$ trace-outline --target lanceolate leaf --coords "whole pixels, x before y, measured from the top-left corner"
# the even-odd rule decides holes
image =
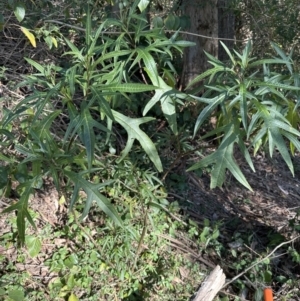
[[[297,128],[298,124],[300,124],[300,118],[299,113],[294,102],[290,101],[287,103],[289,104],[288,108],[288,112],[286,117],[289,122],[292,126],[293,128]],[[290,149],[293,156],[295,151],[295,146],[291,141],[290,144]]]
[[[132,147],[135,139],[138,140],[142,147],[156,167],[159,172],[163,170],[161,161],[158,155],[158,153],[154,144],[146,133],[142,131],[139,127],[142,124],[156,119],[148,117],[133,119],[128,117],[116,111],[112,111],[115,119],[127,132],[128,135],[126,147],[122,152],[122,156],[119,161],[123,160],[127,154],[128,154]]]
[[[36,132],[38,133],[38,137],[41,138],[46,139],[49,141],[51,140],[50,127],[52,123],[55,119],[61,112],[61,110],[56,110],[48,115],[43,121],[38,123],[38,127],[36,127]]]
[[[111,108],[109,104],[105,98],[103,97],[101,92],[96,89],[96,88],[93,87],[91,88],[98,101],[99,106],[101,111],[102,112],[107,116],[114,121],[114,119],[113,115],[111,111]]]
[[[286,144],[278,128],[272,128],[272,126],[269,130],[269,144],[271,144],[270,140],[271,141],[272,141],[282,156],[284,160],[288,166],[290,170],[294,177],[294,170],[293,163],[292,163],[290,155],[286,146]]]
[[[41,74],[42,75],[46,74],[45,73],[45,68],[43,66],[29,58],[25,58],[26,61],[38,70]]]
[[[292,61],[290,57],[287,57],[285,53],[281,50],[279,46],[272,42],[271,43],[272,47],[273,47],[280,57],[284,60],[289,71],[291,75],[293,74]]]
[[[210,187],[213,188],[222,186],[225,180],[226,169],[230,170],[234,177],[243,185],[250,190],[252,190],[251,186],[250,186],[233,157],[234,143],[238,141],[238,136],[234,129],[234,125],[229,124],[225,133],[227,133],[222,142],[217,150],[189,168],[188,171],[197,170],[195,169],[203,168],[209,165],[213,165],[213,169],[211,175],[211,183]]]
[[[247,105],[246,88],[244,84],[241,84],[239,93],[241,97],[240,102],[240,114],[242,118],[243,125],[245,130],[247,131],[248,123],[247,119],[248,107]]]
[[[253,67],[265,64],[286,64],[286,61],[285,60],[277,59],[264,59],[262,60],[258,60],[254,62],[249,64],[248,67]]]
[[[35,37],[27,28],[23,27],[21,27],[21,30],[29,40],[31,44],[35,49],[36,46],[36,41]]]
[[[228,55],[233,65],[236,65],[236,62],[233,56],[230,51],[225,44],[221,41],[220,42],[221,44],[224,49]]]
[[[260,117],[264,122],[260,130],[256,135],[252,141],[252,145],[254,145],[266,134],[268,138],[270,156],[272,157],[274,149],[276,146],[289,168],[294,176],[294,170],[290,155],[287,148],[286,143],[283,138],[282,135],[288,138],[292,136],[299,138],[300,136],[300,132],[291,126],[288,121],[283,117],[279,111],[275,111],[272,107],[261,103],[254,99],[253,102],[257,108],[259,112],[254,117],[249,128],[248,136],[250,136],[250,132],[254,127],[254,122],[258,122]],[[297,143],[292,144],[298,145]]]
[[[252,161],[248,150],[244,142],[244,139],[246,135],[246,132],[242,129],[240,127],[240,122],[239,118],[235,118],[233,121],[233,125],[232,129],[237,138],[237,142],[240,150],[253,172],[255,172],[255,169]]]
[[[79,136],[85,147],[87,156],[88,164],[88,168],[91,168],[94,155],[95,136],[94,131],[94,126],[105,132],[109,132],[109,130],[101,124],[94,120],[91,115],[90,111],[88,107],[82,108],[80,115],[76,115],[78,113],[73,105],[69,105],[68,107],[70,115],[72,121],[69,125],[65,134],[64,141],[65,142],[69,136],[69,135],[73,136],[77,132]]]
[[[172,46],[175,45],[175,46],[186,47],[191,47],[197,45],[193,42],[182,40],[178,41],[176,41],[172,42]]]
[[[103,86],[103,89],[108,90],[115,92],[121,92],[126,93],[124,92],[131,93],[138,93],[155,90],[156,88],[155,86],[143,84],[133,83],[124,83],[120,84],[112,84]]]
[[[208,70],[196,77],[188,84],[187,89],[194,85],[196,83],[197,83],[203,79],[211,75],[214,75],[218,73],[223,71],[223,72],[227,71],[229,72],[233,72],[232,70],[226,67],[218,66],[214,68]]]
[[[81,118],[82,128],[81,139],[86,149],[88,165],[88,168],[91,168],[93,159],[94,157],[94,152],[95,136],[93,128],[94,124],[94,120],[93,120],[89,110],[87,108],[82,111]]]
[[[21,245],[24,245],[25,240],[25,236],[26,224],[25,226],[26,219],[29,221],[32,226],[36,229],[36,227],[28,211],[28,203],[30,195],[34,192],[32,187],[36,179],[35,178],[21,185],[24,189],[19,201],[15,204],[8,207],[1,212],[1,214],[17,211],[17,223],[18,235],[18,239]]]
[[[260,82],[255,84],[258,86],[266,87],[275,88],[286,90],[298,90],[299,92],[300,88],[300,87],[293,86],[280,83],[266,82]]]
[[[122,222],[117,212],[114,207],[110,202],[104,195],[99,192],[99,189],[103,187],[112,183],[111,181],[105,183],[99,184],[95,184],[91,183],[83,178],[81,173],[75,173],[64,169],[64,173],[75,185],[71,202],[70,207],[71,210],[75,202],[78,197],[79,189],[83,189],[87,195],[87,198],[81,219],[84,219],[87,215],[91,207],[93,201],[96,201],[97,205],[118,225],[122,226]]]
[[[194,129],[194,136],[195,136],[200,127],[206,119],[213,111],[224,99],[226,95],[224,93],[222,94],[221,94],[212,99],[211,100],[210,104],[203,109],[197,119]],[[201,100],[201,98],[196,98],[199,100]]]
[[[137,48],[138,55],[137,59],[142,58],[147,70],[148,74],[151,74],[152,78],[152,84],[156,86],[158,85],[158,74],[155,61],[154,60],[154,59],[149,52],[144,49],[140,48]]]
[[[143,112],[144,117],[150,109],[159,101],[161,102],[161,107],[165,117],[166,118],[168,122],[170,127],[175,135],[177,135],[177,127],[176,108],[175,104],[172,98],[168,95],[163,95],[167,92],[172,90],[172,88],[165,83],[161,77],[158,77],[158,85],[160,89],[156,89],[155,94],[147,104],[144,109]],[[151,76],[150,72],[147,72],[149,76],[152,81],[155,81],[156,79],[155,77]]]
[[[119,56],[130,55],[132,52],[132,50],[121,50],[117,51],[113,51],[105,54],[100,57],[95,63],[96,66],[99,63],[103,62],[108,59],[113,58],[118,58]]]

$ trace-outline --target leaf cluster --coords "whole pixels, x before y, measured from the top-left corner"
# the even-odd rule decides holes
[[[157,171],[161,172],[163,168],[155,143],[144,129],[143,125],[156,119],[150,116],[151,109],[160,106],[164,117],[175,136],[177,134],[176,103],[182,103],[176,92],[162,78],[163,71],[157,65],[158,57],[164,55],[164,69],[169,68],[169,73],[175,72],[172,62],[172,49],[181,52],[183,48],[193,44],[178,39],[177,32],[169,38],[160,30],[147,28],[147,24],[140,1],[135,1],[128,11],[126,18],[116,19],[106,19],[95,31],[92,27],[92,17],[89,7],[87,11],[84,45],[78,46],[65,37],[65,42],[69,50],[63,53],[63,57],[70,62],[67,67],[51,64],[45,66],[29,58],[25,59],[37,71],[27,77],[19,86],[31,86],[33,93],[22,100],[13,108],[5,111],[1,123],[2,147],[14,149],[14,153],[3,154],[1,159],[5,162],[1,168],[1,189],[9,196],[13,182],[19,183],[16,190],[20,198],[17,203],[5,209],[2,213],[17,211],[17,221],[19,232],[19,239],[22,244],[25,238],[25,220],[27,219],[33,224],[27,209],[30,198],[36,189],[42,189],[44,178],[51,178],[59,192],[70,194],[69,187],[74,187],[69,205],[71,211],[76,202],[80,191],[84,190],[87,196],[81,219],[86,217],[94,201],[121,227],[122,222],[114,207],[104,194],[100,193],[106,186],[111,185],[113,181],[104,179],[98,184],[92,183],[92,179],[99,169],[106,168],[102,158],[109,151],[114,154],[118,147],[116,143],[118,135],[127,136],[126,143],[115,163],[118,164],[127,157],[136,141],[154,165]],[[144,107],[142,116],[136,116],[135,107]],[[22,132],[16,135],[14,129],[22,123]],[[110,35],[108,31],[120,31],[120,36]]]
[[[298,138],[300,134],[297,128],[299,117],[298,109],[300,97],[299,74],[294,72],[293,68],[292,53],[287,56],[275,43],[271,44],[279,56],[275,58],[258,60],[251,56],[252,44],[250,40],[240,55],[237,51],[230,52],[226,46],[222,44],[231,60],[229,66],[206,53],[208,58],[213,67],[197,77],[191,82],[190,86],[208,77],[205,87],[207,91],[200,97],[189,94],[194,99],[205,105],[197,119],[194,130],[194,137],[207,118],[215,116],[217,121],[215,129],[205,134],[202,138],[217,136],[220,142],[218,149],[189,168],[190,171],[208,166],[214,166],[211,175],[211,188],[220,186],[224,183],[226,170],[230,171],[237,180],[249,189],[251,188],[233,157],[239,152],[245,159],[251,169],[255,171],[250,155],[249,150],[253,149],[255,155],[261,147],[267,148],[271,158],[276,147],[294,176],[294,169],[290,154],[294,154],[295,149],[300,150]],[[273,64],[284,64],[290,73],[285,75],[271,70]],[[289,151],[285,141],[289,141]]]

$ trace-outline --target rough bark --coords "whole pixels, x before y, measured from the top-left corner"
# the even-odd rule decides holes
[[[222,41],[227,47],[230,51],[232,49],[234,45],[234,41],[231,39],[234,39],[235,31],[235,17],[232,11],[230,10],[229,5],[229,0],[218,0],[218,37],[221,38],[230,39],[232,40],[222,40]],[[218,52],[218,56],[219,60],[223,61],[229,59],[227,54],[226,52],[220,43],[219,42]]]
[[[196,43],[196,46],[185,49],[184,56],[184,63],[183,72],[181,80],[181,84],[183,88],[187,86],[188,83],[198,75],[208,69],[209,65],[206,57],[204,53],[204,50],[214,56],[218,57],[218,40],[212,37],[218,37],[218,15],[217,0],[187,0],[183,2],[182,7],[185,15],[189,16],[191,25],[188,31],[195,34],[207,36],[212,38],[208,38],[191,35],[187,35],[185,39]]]

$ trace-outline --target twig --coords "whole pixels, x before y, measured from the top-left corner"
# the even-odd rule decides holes
[[[148,85],[148,83],[143,72],[143,69],[141,65],[140,61],[138,62],[139,68],[139,70],[142,78],[145,84]]]
[[[268,255],[257,262],[256,262],[249,267],[245,270],[230,280],[230,281],[223,285],[222,289],[223,289],[236,280],[242,276],[254,267],[265,260],[265,259],[269,258],[273,254],[280,248],[283,246],[292,242],[299,238],[300,238],[300,235],[286,242],[281,243],[281,244],[274,248],[272,252],[268,254]]]
[[[164,234],[158,234],[158,236],[168,240],[168,244],[173,247],[185,252],[189,254],[196,259],[203,263],[207,266],[211,267],[213,270],[216,266],[213,263],[205,259],[200,255],[195,252],[190,248],[186,245],[177,239],[176,239]]]
[[[247,39],[241,40],[226,38],[221,38],[203,35],[189,32],[185,31],[167,30],[165,31],[168,32],[175,33],[177,32],[183,34],[200,37],[209,39],[218,40],[229,41],[242,42],[246,42],[251,39]],[[67,27],[75,29],[81,31],[85,32],[87,30],[78,26],[68,24],[60,21],[54,20],[46,20],[43,22],[48,23],[55,23],[60,24]],[[108,31],[102,33],[109,34],[114,34],[118,35],[122,33],[123,32],[117,31]],[[126,32],[129,34],[133,34],[136,32]]]
[[[123,182],[120,180],[117,181],[122,184],[124,187],[133,192],[137,194],[140,193],[138,191],[128,186]]]
[[[221,290],[220,293],[225,294],[223,295],[230,296],[236,298],[235,300],[238,299],[236,300],[245,301],[251,301],[247,299],[245,299],[243,298],[233,294],[227,292],[223,290]]]
[[[137,261],[139,257],[141,250],[142,245],[143,243],[147,228],[147,220],[148,210],[147,208],[144,216],[144,220],[142,233],[139,241],[136,253],[134,263],[134,267],[136,267]]]
[[[184,157],[184,154],[179,154],[175,160],[173,161],[171,165],[165,173],[162,178],[162,181],[164,181],[167,176],[172,169],[176,166],[177,162],[179,162],[182,157]]]
[[[76,224],[87,236],[97,249],[101,255],[102,256],[104,257],[103,252],[103,250],[99,247],[99,243],[96,242],[93,238],[85,229],[78,220],[76,216],[75,210],[73,208],[71,211],[74,217],[74,220]],[[110,261],[109,263],[114,269],[115,267]]]

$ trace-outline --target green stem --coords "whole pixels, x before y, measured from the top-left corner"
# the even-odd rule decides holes
[[[139,242],[137,250],[135,259],[134,263],[134,267],[135,267],[137,263],[137,259],[139,258],[139,253],[140,255],[142,245],[143,243],[147,228],[147,218],[148,210],[147,208],[144,216],[144,222],[143,229]]]

